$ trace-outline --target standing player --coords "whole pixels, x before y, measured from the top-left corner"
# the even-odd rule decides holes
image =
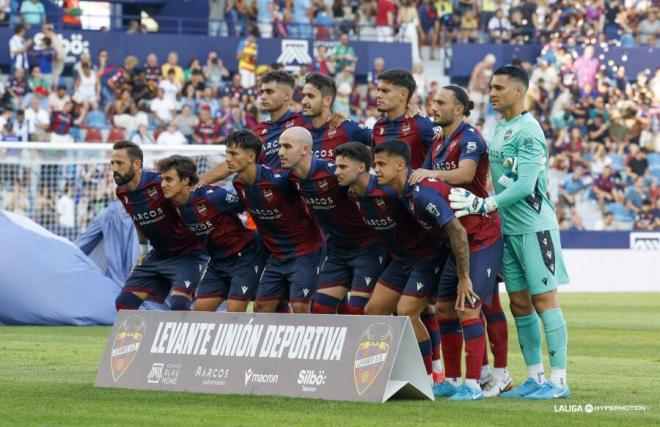
[[[374,229],[389,253],[392,260],[377,282],[371,297],[365,309],[365,314],[374,314],[387,315],[395,312],[410,317],[427,371],[432,382],[432,346],[428,330],[420,318],[420,314],[428,306],[430,298],[434,296],[439,272],[447,255],[445,249],[417,223],[393,189],[379,184],[376,177],[369,175],[372,154],[368,147],[352,141],[337,148],[337,164],[336,173],[340,186],[350,186],[352,198],[360,210],[365,222]]]
[[[309,214],[304,202],[290,179],[287,171],[274,170],[257,163],[263,145],[254,133],[248,130],[236,130],[227,137],[227,163],[230,171],[237,174],[233,182],[239,196],[253,219],[266,247],[270,253],[258,286],[255,310],[261,312],[274,312],[280,300],[289,300],[295,313],[308,313],[310,309],[310,301],[314,294],[317,281],[317,270],[323,246],[323,237],[314,218]]]
[[[416,170],[411,176],[410,183],[416,184],[426,178],[434,178],[455,186],[465,188],[480,197],[487,197],[488,161],[487,146],[479,132],[463,121],[463,117],[469,117],[473,105],[465,91],[461,87],[449,85],[439,90],[434,96],[431,110],[435,125],[442,126],[442,133],[437,136],[421,168]],[[512,380],[507,369],[508,341],[508,326],[501,305],[497,288],[489,305],[482,299],[482,309],[487,325],[488,336],[494,356],[494,369],[492,378],[488,370],[487,350],[484,354],[480,383],[484,389],[484,397],[491,397],[511,388]],[[460,372],[461,328],[451,305],[445,304],[445,313],[439,312],[443,343],[443,353],[452,355],[444,358],[446,371]],[[478,250],[482,247],[482,243],[500,234],[500,221],[498,213],[494,212],[484,217],[484,221],[488,220],[488,227],[476,227],[471,237],[471,248]],[[447,368],[448,363],[459,365]],[[436,307],[440,310],[441,300]]]
[[[204,185],[192,190],[198,181],[196,164],[191,158],[178,155],[173,155],[158,162],[158,169],[161,175],[164,196],[174,202],[181,217],[188,228],[202,240],[211,259],[204,276],[198,288],[194,307],[195,311],[216,311],[222,302],[227,299],[227,312],[245,312],[250,301],[254,298],[262,269],[267,255],[263,249],[260,241],[255,238],[255,232],[246,228],[236,214],[244,210],[239,198],[234,194],[221,187]]]
[[[309,131],[299,126],[285,130],[280,139],[280,155],[282,166],[289,170],[289,174],[326,236],[326,256],[320,270],[318,289],[313,301],[312,312],[326,314],[336,314],[342,299],[351,291],[348,312],[352,314],[363,314],[374,284],[387,264],[387,253],[379,243],[378,237],[372,229],[365,225],[359,210],[348,198],[348,187],[339,186],[335,172],[336,167],[327,161],[316,158],[313,152],[313,140]]]
[[[518,338],[528,370],[529,379],[510,391],[500,394],[505,397],[524,397],[530,399],[554,399],[571,397],[566,380],[567,329],[557,294],[557,286],[569,282],[563,260],[555,211],[547,195],[547,158],[548,152],[544,135],[539,123],[524,108],[524,100],[529,82],[527,72],[515,66],[505,66],[495,71],[491,83],[491,104],[504,118],[498,123],[489,152],[489,161],[496,197],[481,198],[465,189],[452,189],[452,208],[458,209],[457,215],[485,214],[498,209],[502,218],[504,239],[503,272],[518,333]],[[551,379],[546,383],[541,352],[541,331],[538,321],[539,316],[543,324],[550,359]],[[517,163],[517,175],[512,169]]]
[[[411,166],[415,169],[421,167],[429,148],[433,143],[434,135],[440,132],[439,128],[434,126],[433,122],[428,118],[418,114],[411,117],[406,115],[409,102],[416,89],[416,83],[411,73],[401,69],[393,69],[378,75],[378,83],[377,106],[378,111],[385,114],[375,124],[373,130],[373,141],[375,146],[387,140],[396,139],[406,142],[410,146],[411,152]]]
[[[171,310],[187,310],[208,261],[201,244],[182,221],[171,202],[165,199],[161,185],[161,176],[157,173],[143,170],[143,153],[139,146],[127,141],[120,141],[113,145],[111,164],[114,179],[117,185],[116,195],[133,220],[139,235],[142,248],[142,255],[132,271],[116,301],[116,309],[138,309],[144,300],[150,298],[162,303],[171,292],[170,304]],[[147,239],[153,249],[147,254]]]
[[[303,87],[302,112],[308,122],[306,126],[313,136],[313,154],[318,158],[332,162],[336,159],[334,152],[338,146],[350,141],[356,141],[371,146],[372,135],[371,130],[365,126],[351,120],[345,121],[335,128],[330,128],[328,123],[332,115],[332,108],[336,97],[337,89],[333,79],[320,73],[310,73],[305,78],[305,83]]]

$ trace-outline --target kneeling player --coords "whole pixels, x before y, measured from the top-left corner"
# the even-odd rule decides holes
[[[202,244],[188,229],[179,216],[171,202],[165,198],[161,184],[161,178],[158,173],[142,170],[143,156],[141,148],[136,144],[126,141],[114,143],[111,161],[114,179],[117,185],[116,195],[132,218],[138,232],[143,249],[142,256],[128,278],[124,287],[116,300],[117,309],[138,309],[144,300],[151,298],[158,302],[163,302],[170,292],[170,309],[175,310],[188,310],[196,288],[206,266],[208,258],[202,248]],[[146,238],[154,249],[146,255]]]
[[[327,161],[315,158],[313,151],[313,138],[309,131],[301,127],[294,127],[284,131],[280,139],[279,150],[282,166],[289,170],[289,174],[325,234],[327,253],[320,269],[318,289],[312,305],[312,312],[324,314],[336,314],[342,299],[350,289],[349,314],[363,314],[374,284],[387,264],[387,254],[374,231],[365,224],[358,208],[348,199],[348,187],[339,186],[335,173],[336,167]]]
[[[255,297],[258,281],[267,255],[259,240],[255,238],[255,231],[246,229],[236,213],[245,210],[237,196],[221,187],[204,185],[192,191],[190,187],[198,183],[197,168],[195,162],[188,157],[173,155],[158,162],[158,168],[162,178],[162,186],[165,197],[174,201],[186,226],[204,242],[211,259],[205,274],[198,288],[194,307],[195,311],[215,311],[226,298],[228,312],[245,312],[250,301]]]
[[[250,130],[238,130],[227,136],[227,165],[231,171],[237,174],[233,182],[240,198],[253,218],[264,243],[270,254],[259,283],[255,307],[258,312],[274,312],[279,302],[286,300],[291,302],[293,311],[297,313],[309,313],[310,303],[316,289],[318,269],[323,245],[323,237],[314,218],[310,215],[300,195],[285,170],[274,170],[256,163],[261,151],[262,145],[258,137]]]

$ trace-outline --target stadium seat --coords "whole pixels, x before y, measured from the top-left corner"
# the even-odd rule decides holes
[[[616,221],[621,222],[631,222],[634,218],[632,212],[625,206],[621,204],[617,203],[611,203],[607,205],[606,210],[614,215]]]
[[[102,132],[97,128],[96,128],[91,127],[87,129],[87,132],[85,136],[85,142],[94,143],[100,143],[104,142]]]
[[[124,128],[117,127],[113,127],[110,131],[108,135],[107,140],[106,142],[111,143],[113,143],[124,140],[126,139],[125,132]]]
[[[101,111],[95,110],[96,111],[91,111],[87,114],[86,121],[86,125],[91,128],[95,128],[98,129],[103,128],[107,126],[105,114]]]

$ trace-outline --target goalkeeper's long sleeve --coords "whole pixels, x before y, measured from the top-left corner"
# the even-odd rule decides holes
[[[516,181],[499,194],[495,195],[495,201],[498,208],[505,208],[521,200],[530,195],[534,192],[541,169],[540,160],[544,156],[544,151],[543,147],[544,141],[540,141],[532,137],[524,139],[522,143],[518,145],[518,177]]]

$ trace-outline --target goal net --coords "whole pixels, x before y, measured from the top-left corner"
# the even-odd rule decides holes
[[[114,199],[115,186],[110,165],[112,144],[77,143],[65,144],[10,142],[0,142],[0,208],[28,217],[53,233],[73,240],[86,228],[90,221]],[[189,155],[197,162],[199,174],[204,172],[224,159],[225,146],[205,146],[201,145],[169,146],[143,145],[145,169],[153,169],[158,160],[173,154]]]

